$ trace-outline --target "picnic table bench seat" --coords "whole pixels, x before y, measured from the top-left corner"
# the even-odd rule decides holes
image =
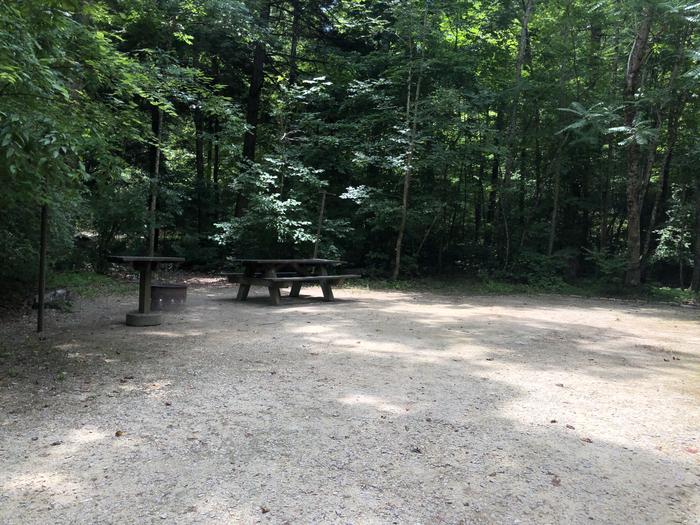
[[[242,272],[221,272],[220,275],[226,278],[231,283],[238,283],[239,278],[246,274]],[[290,276],[295,276],[299,275],[295,272],[277,272],[276,275],[278,277]],[[252,277],[264,277],[264,272],[255,272]]]

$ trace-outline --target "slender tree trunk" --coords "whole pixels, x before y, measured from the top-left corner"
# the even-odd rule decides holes
[[[298,43],[300,35],[301,19],[302,9],[300,0],[291,0],[293,8],[292,21],[290,49],[289,70],[289,85],[291,86],[296,83],[298,74],[297,63],[297,55]]]
[[[425,60],[424,59],[424,46],[421,46],[421,55],[413,102],[411,100],[412,80],[413,42],[409,39],[409,50],[411,54],[407,90],[407,126],[410,126],[408,150],[404,174],[404,182],[402,199],[401,216],[395,248],[395,256],[394,267],[392,273],[392,279],[396,280],[399,276],[400,270],[401,254],[407,219],[410,188],[413,166],[417,128],[418,112],[421,85]],[[427,24],[427,3],[424,12],[422,29],[424,34]],[[411,110],[411,101],[413,108]],[[413,114],[411,120],[411,111]]]
[[[321,194],[321,198],[319,210],[319,215],[315,240],[313,254],[313,258],[317,258],[319,250],[322,228],[325,210],[327,193],[326,190],[322,190]]]
[[[419,71],[415,91],[413,106],[413,121],[410,128],[409,147],[406,160],[406,166],[404,174],[404,181],[402,201],[401,216],[395,248],[395,260],[392,275],[392,279],[397,279],[400,271],[400,266],[402,245],[406,227],[411,180],[413,168],[413,161],[415,150],[415,144],[417,127],[418,105],[420,97],[420,90],[422,78],[422,72]],[[411,87],[409,84],[409,94]]]
[[[158,182],[160,173],[162,128],[163,120],[163,111],[159,108],[153,107],[151,112],[152,118],[152,130],[155,136],[156,142],[152,149],[150,192],[148,215],[149,221],[147,255],[153,257],[156,247],[156,210],[157,204]]]
[[[509,227],[509,200],[508,196],[515,158],[515,140],[517,132],[517,115],[523,67],[525,63],[529,41],[529,22],[534,9],[534,0],[525,0],[521,31],[515,67],[515,85],[516,89],[512,104],[507,133],[507,152],[504,164],[504,177],[501,192],[501,209],[504,226],[505,244],[504,266],[508,265],[510,256],[511,233]]]
[[[251,77],[247,102],[246,117],[247,130],[244,135],[243,152],[243,157],[251,163],[255,162],[256,154],[257,132],[264,76],[264,68],[266,53],[266,43],[261,39],[256,42],[253,54]],[[261,30],[266,30],[270,16],[270,0],[265,0],[260,11]],[[234,215],[239,218],[244,214],[247,207],[247,199],[244,194],[238,193],[236,201]]]
[[[608,143],[608,155],[607,159],[608,165],[604,175],[603,188],[601,194],[601,215],[599,235],[599,250],[603,252],[607,251],[609,247],[609,213],[611,204],[610,199],[610,189],[611,179],[615,161],[614,152],[614,142],[611,138]]]
[[[483,182],[485,174],[485,159],[482,158],[479,165],[478,190],[474,196],[475,203],[474,210],[474,242],[478,243],[480,239],[483,210],[484,200],[484,187]],[[465,185],[465,197],[466,195],[466,183]],[[465,207],[466,205],[466,198],[465,200]]]
[[[214,217],[217,221],[221,215],[221,190],[219,178],[220,162],[220,148],[218,135],[219,131],[219,126],[218,119],[215,118],[213,124],[214,137],[213,138],[213,156],[212,177],[214,196]]]
[[[486,222],[490,227],[485,229],[484,240],[484,246],[494,247],[494,233],[496,229],[498,201],[498,194],[500,174],[500,160],[498,154],[494,154],[491,168],[490,185],[490,189],[488,201],[488,206],[486,212]],[[494,125],[496,132],[496,144],[500,143],[498,137],[500,136],[503,128],[503,111],[499,108],[496,113],[496,117]]]
[[[204,214],[203,210],[204,202],[205,176],[204,143],[204,119],[200,107],[194,109],[193,117],[195,128],[195,192],[197,212],[197,232],[201,235],[203,231]]]
[[[697,175],[695,182],[695,238],[694,261],[691,288],[694,292],[700,292],[700,175]]]
[[[551,215],[547,254],[548,256],[552,256],[556,234],[560,194],[561,164],[561,154],[559,153],[555,161],[554,176],[553,206]]]
[[[48,218],[49,210],[48,203],[45,202],[41,208],[40,231],[39,262],[38,289],[37,329],[37,332],[42,332],[44,328],[44,303],[46,283],[47,254],[48,236]]]
[[[519,247],[522,250],[525,244],[533,218],[540,208],[542,200],[542,180],[543,174],[541,171],[541,160],[542,154],[537,145],[535,159],[535,189],[534,202],[527,211],[520,240]],[[567,137],[565,136],[559,143],[553,156],[553,160],[548,166],[544,173],[547,178],[551,173],[554,180],[554,174],[561,151],[565,144]],[[560,199],[557,194],[557,201]]]
[[[520,154],[520,159],[519,163],[520,167],[520,176],[518,182],[518,219],[521,231],[525,231],[526,215],[526,181],[528,177],[527,164],[527,151],[523,144]]]
[[[529,229],[533,216],[539,208],[541,199],[541,187],[542,175],[541,171],[542,155],[539,138],[540,122],[540,109],[536,106],[534,117],[535,128],[534,161],[534,171],[535,187],[533,203],[530,207],[526,209],[523,219],[522,231],[519,246],[519,251],[524,248]]]
[[[625,281],[628,286],[636,286],[640,285],[641,227],[641,199],[643,182],[640,167],[641,150],[638,143],[634,142],[627,147],[627,213],[628,225],[627,236],[628,266]],[[629,56],[625,78],[625,86],[623,95],[626,105],[624,112],[624,124],[631,129],[634,125],[637,111],[635,96],[641,84],[641,70],[648,45],[653,13],[651,7],[646,7],[642,14],[642,20],[636,34],[632,49]]]
[[[430,234],[432,229],[438,220],[442,215],[445,209],[443,206],[439,212],[435,214],[433,220],[429,226],[426,230],[416,251],[414,255],[415,258],[418,258]]]

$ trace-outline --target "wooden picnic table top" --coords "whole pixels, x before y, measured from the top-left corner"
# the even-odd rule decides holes
[[[107,257],[111,262],[132,263],[146,262],[157,263],[173,263],[184,262],[186,258],[178,257],[152,256],[120,256],[115,255]]]
[[[234,259],[230,262],[245,264],[244,265],[252,264],[267,265],[291,264],[310,265],[338,265],[343,263],[343,261],[337,260],[313,258],[308,259]]]

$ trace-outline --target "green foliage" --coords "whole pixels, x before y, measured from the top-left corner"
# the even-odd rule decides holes
[[[689,204],[694,198],[690,189],[697,170],[698,88],[697,4],[682,1],[588,2],[584,0],[537,2],[524,32],[524,2],[308,0],[296,20],[292,3],[251,0],[99,0],[92,2],[27,0],[0,3],[0,260],[0,279],[25,286],[36,274],[38,207],[47,202],[51,211],[50,258],[55,269],[74,267],[108,271],[107,255],[116,251],[143,253],[149,219],[146,209],[154,195],[160,252],[184,255],[194,269],[219,267],[227,256],[310,255],[314,249],[322,191],[328,192],[319,248],[322,255],[346,259],[369,275],[383,276],[391,270],[406,190],[406,224],[402,247],[402,275],[416,277],[447,272],[490,275],[497,290],[507,286],[564,291],[574,282],[593,275],[593,287],[621,288],[627,250],[629,151],[639,151],[641,239],[649,233],[648,253],[643,255],[648,278],[669,284],[668,266],[698,264],[692,256],[697,239]],[[623,92],[629,51],[648,5],[653,5],[652,37],[644,55],[641,88],[631,97]],[[264,47],[262,86],[251,86],[254,55]],[[243,155],[243,139],[255,131],[255,152]]]
[[[658,231],[659,237],[659,243],[654,253],[654,261],[673,264],[678,267],[679,279],[679,285],[682,289],[685,285],[683,269],[693,265],[693,246],[695,219],[694,214],[694,207],[683,197],[689,193],[688,188],[681,186],[674,186],[672,194],[672,200],[667,212],[667,219],[663,227]]]
[[[550,256],[545,255],[535,252],[522,251],[507,269],[494,274],[497,279],[506,280],[511,282],[527,284],[539,289],[548,290],[555,290],[566,287],[564,279],[571,260],[577,256],[570,250],[562,250]]]
[[[84,298],[93,298],[114,295],[133,294],[138,286],[135,282],[129,282],[113,277],[87,272],[79,272],[72,271],[68,272],[58,272],[50,276],[47,285],[50,288],[66,288]]]
[[[603,284],[611,286],[614,289],[618,289],[623,285],[625,272],[627,267],[626,257],[623,255],[611,254],[595,249],[586,249],[586,258],[592,265],[597,277]]]

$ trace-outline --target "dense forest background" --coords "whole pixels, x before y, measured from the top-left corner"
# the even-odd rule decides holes
[[[312,256],[322,199],[326,202],[318,255],[344,259],[368,275],[399,277],[445,274],[486,275],[535,285],[591,278],[622,288],[649,282],[700,289],[700,144],[698,140],[700,68],[700,4],[673,0],[18,0],[0,2],[0,282],[22,284],[36,279],[41,207],[49,210],[49,254],[53,268],[108,271],[108,253],[145,253],[148,224],[156,226],[157,252],[183,256],[191,269],[217,269],[231,256]]]

